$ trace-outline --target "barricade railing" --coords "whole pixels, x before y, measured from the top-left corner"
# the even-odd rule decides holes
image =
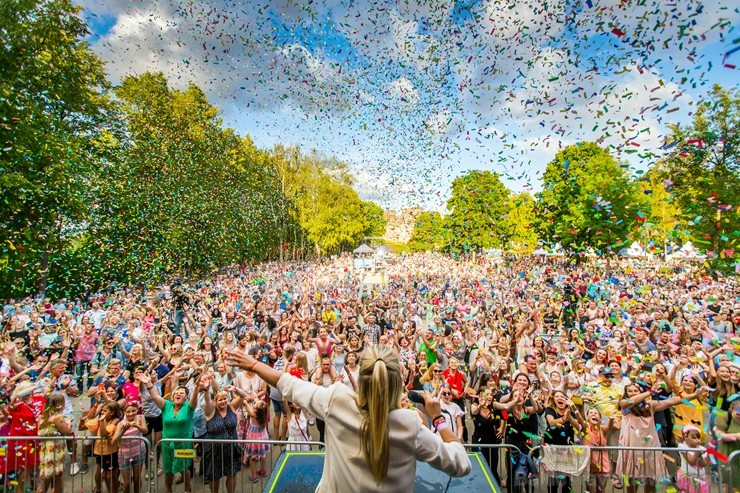
[[[100,460],[92,454],[95,441],[110,441],[109,437],[83,436],[0,436],[0,493],[50,492],[58,493],[71,492],[89,492],[112,491],[111,482],[115,481],[122,486],[125,482],[131,486],[130,491],[134,491],[133,486],[143,473],[142,469],[147,466],[151,445],[147,438],[134,436],[121,438],[120,448],[130,452],[143,450],[138,456],[136,461],[130,460],[122,464],[118,474],[114,474],[112,467],[117,464],[118,452],[115,461],[111,456],[106,460]],[[102,471],[98,472],[99,467],[106,467],[108,471]],[[118,492],[125,493],[124,488],[118,487]]]
[[[720,463],[719,472],[720,479],[730,492],[740,490],[740,449],[731,453],[728,457],[727,463],[721,464]]]
[[[528,455],[537,466],[539,475],[536,480],[536,488],[548,487],[548,491],[571,491],[603,492],[612,485],[617,489],[631,486],[654,485],[659,490],[695,491],[696,493],[708,491],[722,493],[723,489],[722,469],[730,465],[719,460],[713,455],[707,454],[705,448],[645,447],[596,446],[579,445],[542,445],[531,448]],[[711,465],[701,468],[707,474],[699,475],[681,469],[682,462],[687,463],[686,457],[687,453],[699,453],[709,460]],[[617,467],[618,463],[623,465],[618,471]]]
[[[153,456],[152,471],[156,471],[155,480],[150,482],[150,493],[163,493],[167,491],[166,482],[171,480],[176,484],[185,483],[184,471],[188,469],[190,477],[190,489],[180,485],[181,490],[196,493],[210,492],[213,481],[219,482],[219,491],[242,493],[262,492],[280,454],[285,451],[316,451],[324,448],[324,443],[317,441],[240,440],[218,439],[163,439],[155,444]]]
[[[482,454],[487,466],[491,470],[493,477],[500,486],[505,486],[507,481],[513,475],[514,467],[510,467],[509,464],[514,465],[514,461],[521,453],[520,449],[514,445],[506,444],[463,444],[465,449],[469,452],[479,452]]]

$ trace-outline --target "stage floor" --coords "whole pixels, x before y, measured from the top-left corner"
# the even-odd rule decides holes
[[[279,456],[275,464],[270,477],[263,491],[267,493],[313,493],[320,480],[323,468],[324,458],[324,452],[290,452],[286,451]],[[501,493],[501,489],[493,477],[482,455],[478,453],[467,453],[471,460],[472,468],[470,475],[460,478],[452,478],[422,462],[417,463],[416,478],[414,492],[419,493],[444,492],[472,492],[479,493],[490,492]]]

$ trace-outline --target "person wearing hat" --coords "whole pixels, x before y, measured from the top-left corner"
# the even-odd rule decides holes
[[[610,445],[616,445],[618,434],[618,426],[621,421],[621,414],[618,405],[624,391],[624,386],[614,381],[614,372],[608,365],[601,368],[599,375],[599,381],[591,383],[584,388],[583,400],[592,406],[601,410],[602,416],[613,419],[617,429],[607,436],[607,440]]]

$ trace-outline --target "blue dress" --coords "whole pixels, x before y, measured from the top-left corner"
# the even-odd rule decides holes
[[[231,442],[225,443],[214,443],[204,442],[204,460],[205,468],[204,477],[210,481],[216,481],[223,477],[227,477],[235,474],[240,471],[241,465],[240,461],[242,453],[240,446],[236,443]],[[216,410],[212,418],[206,422],[206,439],[215,439],[237,441],[237,416],[228,405],[225,417],[221,415],[220,411]]]

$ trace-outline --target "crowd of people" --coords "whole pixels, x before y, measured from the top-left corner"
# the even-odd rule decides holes
[[[21,486],[32,481],[42,491],[63,492],[63,474],[86,474],[94,465],[95,492],[140,492],[143,468],[149,463],[142,436],[159,445],[154,447],[161,469],[147,474],[164,474],[167,493],[179,483],[189,492],[194,475],[201,474],[215,493],[224,479],[226,491],[233,492],[240,471],[255,484],[268,474],[268,440],[286,441],[288,450],[303,450],[310,439],[324,442],[327,423],[284,397],[253,372],[232,366],[227,355],[242,351],[274,369],[325,387],[340,385],[357,392],[360,355],[371,346],[385,346],[398,353],[405,392],[425,390],[439,399],[447,426],[465,443],[480,447],[495,478],[511,492],[520,487],[520,469],[533,447],[553,445],[668,447],[687,450],[671,473],[662,454],[591,452],[589,491],[603,491],[608,485],[633,491],[642,484],[648,492],[670,480],[681,492],[706,493],[714,467],[724,474],[727,457],[740,446],[740,335],[734,335],[740,320],[740,290],[733,279],[714,280],[689,265],[648,265],[634,259],[608,262],[594,258],[576,262],[555,258],[456,258],[430,253],[398,256],[387,262],[384,286],[365,285],[348,255],[311,263],[272,263],[236,269],[197,283],[178,280],[152,290],[120,289],[73,299],[54,300],[38,297],[7,301],[2,309],[0,376],[0,433],[6,453],[0,456],[0,474]],[[564,474],[551,479],[550,492],[568,492],[571,478]],[[192,448],[194,439],[200,459],[197,466],[176,449]],[[56,437],[39,446],[20,437]],[[482,445],[509,444],[504,460],[498,450]],[[85,399],[83,415],[75,414],[72,403]],[[62,440],[72,435],[90,438],[84,442]],[[404,393],[402,406],[415,407]],[[230,441],[238,439],[254,440],[246,445]],[[430,426],[423,412],[418,418]]]

